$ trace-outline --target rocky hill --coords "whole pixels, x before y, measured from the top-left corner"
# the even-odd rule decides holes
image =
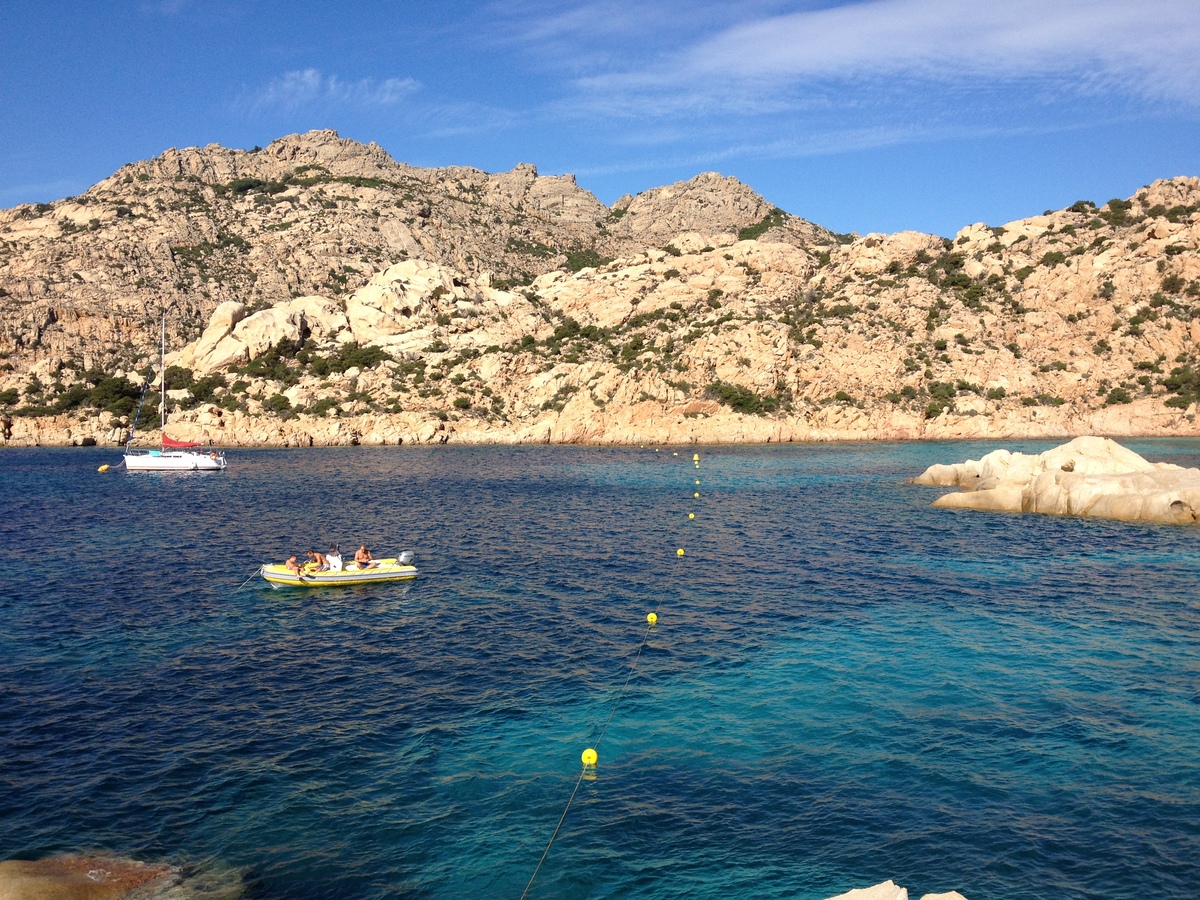
[[[311,131],[254,151],[186,148],[125,167],[78,198],[0,212],[0,440],[11,445],[121,442],[148,375],[157,370],[158,316],[168,306],[171,433],[228,445],[535,441],[607,443],[1160,434],[1200,434],[1195,404],[1200,394],[1200,178],[1156,182],[1127,200],[1087,203],[1000,226],[971,225],[951,239],[921,234],[840,236],[777,209],[737,180],[710,173],[604,206],[567,176],[539,177],[531,165],[494,175],[467,168],[422,169],[395,162],[381,148]],[[139,431],[158,423],[143,411]]]

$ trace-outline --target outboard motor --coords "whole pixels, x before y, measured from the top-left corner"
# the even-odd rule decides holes
[[[403,551],[399,556],[397,560],[399,565],[411,565],[414,558],[414,555],[412,551]]]

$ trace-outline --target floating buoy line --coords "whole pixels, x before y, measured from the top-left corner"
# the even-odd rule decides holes
[[[585,779],[594,779],[599,758],[598,750],[637,668],[641,656],[651,633],[658,622],[658,608],[661,601],[656,599],[654,609],[646,615],[646,627],[624,683],[619,691],[599,736],[592,746],[585,748],[581,754],[582,767],[560,817],[521,897],[522,900],[527,896],[560,831],[580,786]],[[681,559],[686,556],[685,547],[679,547],[676,551],[676,558]],[[700,455],[695,453],[692,459],[695,469],[700,469]],[[688,511],[688,521],[695,521],[695,511]],[[698,489],[693,492],[693,499],[700,499],[700,493]],[[700,478],[695,478],[695,487],[700,487]],[[658,448],[654,448],[655,453],[659,452]]]

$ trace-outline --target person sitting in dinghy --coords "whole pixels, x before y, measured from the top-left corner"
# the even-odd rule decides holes
[[[297,575],[302,574],[302,568],[298,561],[297,554],[293,554],[286,560],[285,565],[287,569]]]
[[[310,572],[323,571],[328,570],[328,565],[326,557],[313,549],[309,549],[306,554],[308,558],[304,566],[305,570]]]
[[[335,573],[343,571],[343,563],[339,548],[335,545],[331,544],[326,555],[326,562],[329,571]]]
[[[371,552],[365,545],[361,545],[355,554],[355,561],[360,570],[372,568],[378,565],[373,559]]]

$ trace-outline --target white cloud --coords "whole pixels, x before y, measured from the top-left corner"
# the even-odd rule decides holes
[[[242,104],[255,114],[270,110],[294,111],[306,108],[337,105],[351,105],[359,107],[383,107],[396,105],[420,89],[420,84],[412,78],[364,79],[353,81],[344,80],[335,75],[326,75],[314,68],[288,72],[278,77],[257,92],[243,99]]]
[[[689,70],[753,78],[834,78],[899,75],[932,80],[954,80],[962,76],[1012,78],[1072,72],[1106,73],[1121,80],[1153,73],[1160,80],[1151,90],[1170,90],[1195,101],[1200,87],[1200,6],[1188,0],[1010,0],[1000,3],[963,2],[959,0],[876,0],[811,12],[793,13],[734,28],[693,49],[686,60]]]
[[[866,0],[831,7],[764,17],[734,25],[643,67],[598,73],[577,82],[579,89],[603,110],[625,109],[641,114],[667,113],[706,106],[765,113],[788,106],[810,89],[834,88],[852,95],[884,82],[891,89],[902,83],[988,89],[1050,78],[1058,91],[1095,96],[1103,93],[1200,106],[1200,4],[1192,0],[1021,0],[987,3],[958,0]]]

